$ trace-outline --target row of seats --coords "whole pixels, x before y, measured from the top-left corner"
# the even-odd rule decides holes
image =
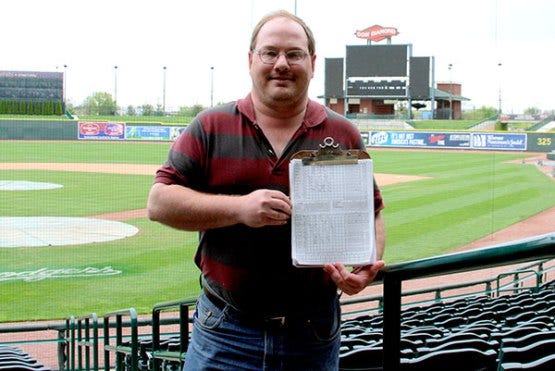
[[[40,363],[34,358],[20,349],[9,346],[0,346],[0,370],[21,371],[49,371],[51,370]]]
[[[555,346],[555,285],[550,284],[537,292],[528,291],[517,294],[497,297],[482,296],[443,303],[436,303],[427,307],[414,307],[403,310],[401,314],[401,364],[403,370],[432,370],[436,369],[459,370],[513,370],[518,368],[540,370],[552,367],[555,360],[551,360]],[[340,352],[340,369],[345,370],[378,370],[382,368],[383,347],[382,318],[381,313],[373,316],[368,315],[346,320],[342,323],[342,346]]]

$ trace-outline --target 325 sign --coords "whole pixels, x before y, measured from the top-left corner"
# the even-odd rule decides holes
[[[546,152],[555,151],[555,133],[528,133],[528,146],[527,150],[529,151]]]

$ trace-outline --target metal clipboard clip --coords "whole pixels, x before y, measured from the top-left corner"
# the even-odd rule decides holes
[[[301,159],[303,165],[323,165],[346,164],[357,164],[359,159],[370,159],[370,155],[366,151],[357,149],[341,150],[338,143],[335,143],[333,137],[326,137],[323,142],[318,146],[321,147],[317,150],[305,150],[295,153],[292,157],[292,159]]]

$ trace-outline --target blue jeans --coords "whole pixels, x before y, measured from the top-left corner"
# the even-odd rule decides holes
[[[240,319],[228,305],[221,310],[201,292],[197,303],[191,339],[186,355],[184,370],[196,371],[205,370],[279,370],[326,371],[337,370],[340,344],[340,309],[338,299],[333,305],[333,309],[321,310],[324,314],[316,314],[309,320],[293,320],[282,325],[279,320],[266,325],[263,321],[245,321]]]

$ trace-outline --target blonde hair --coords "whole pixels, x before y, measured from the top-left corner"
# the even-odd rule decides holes
[[[261,28],[269,21],[281,17],[290,19],[302,26],[304,30],[308,40],[307,46],[308,48],[308,52],[311,56],[315,54],[315,39],[313,33],[303,20],[287,11],[283,10],[279,10],[268,14],[261,19],[254,28],[252,33],[250,45],[250,51],[254,51],[255,46],[257,38]]]

